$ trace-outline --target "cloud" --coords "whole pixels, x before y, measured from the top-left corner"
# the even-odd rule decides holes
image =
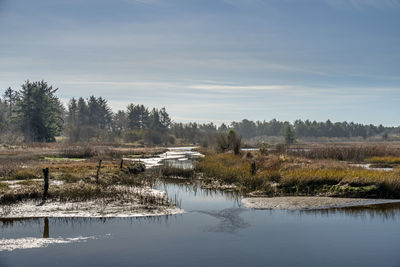
[[[352,8],[360,10],[367,8],[383,9],[394,8],[400,8],[400,0],[325,0],[327,3],[333,6],[341,8]]]
[[[295,88],[293,86],[287,85],[229,85],[207,84],[198,84],[196,85],[192,85],[186,86],[190,89],[194,89],[212,91],[265,91],[278,91]]]

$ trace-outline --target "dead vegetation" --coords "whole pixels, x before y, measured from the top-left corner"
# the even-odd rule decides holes
[[[211,183],[216,180],[226,185],[231,183],[245,193],[256,192],[261,195],[275,196],[290,195],[308,195],[375,198],[400,198],[400,170],[395,168],[391,171],[371,169],[367,169],[360,166],[353,166],[344,160],[354,161],[379,162],[391,163],[393,167],[397,164],[399,147],[393,147],[374,145],[357,146],[352,147],[334,146],[330,147],[317,145],[309,148],[287,147],[283,150],[278,150],[267,153],[261,153],[260,151],[244,152],[239,156],[229,153],[208,153],[205,158],[201,159],[196,166],[196,171],[201,172],[210,179]]]
[[[142,195],[143,191],[136,189],[141,188],[151,188],[156,179],[143,173],[145,169],[143,164],[124,164],[122,168],[120,164],[122,156],[134,155],[147,155],[164,152],[165,148],[153,148],[149,149],[125,147],[111,147],[105,148],[93,147],[68,147],[57,145],[34,145],[30,147],[25,147],[2,148],[3,154],[12,155],[12,157],[0,156],[0,205],[8,205],[22,201],[33,200],[40,201],[43,197],[43,168],[50,168],[50,185],[47,199],[51,201],[60,201],[64,202],[73,201],[84,201],[97,199],[120,200],[127,199],[127,195],[132,193],[131,197],[139,200],[140,204],[159,205],[167,205],[168,199],[164,196],[158,196]],[[98,157],[104,158],[100,170]],[[79,161],[71,160],[83,156],[86,160]]]

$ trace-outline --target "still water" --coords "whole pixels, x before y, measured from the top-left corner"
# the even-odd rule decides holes
[[[395,204],[378,205],[369,207],[308,211],[250,210],[241,206],[239,198],[232,194],[200,189],[197,185],[165,183],[156,186],[179,201],[186,214],[156,217],[115,219],[83,219],[47,218],[24,220],[2,220],[0,224],[1,240],[23,241],[28,237],[37,240],[51,240],[55,241],[35,248],[4,250],[0,252],[0,266],[151,266],[400,266],[400,206]]]

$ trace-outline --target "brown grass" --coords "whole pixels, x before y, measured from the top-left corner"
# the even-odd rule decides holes
[[[367,158],[376,157],[396,156],[400,156],[400,145],[396,143],[397,144],[379,143],[365,143],[345,144],[317,144],[299,145],[287,147],[285,151],[289,154],[293,156],[303,157],[313,159],[331,159],[343,161],[355,161],[360,162]]]
[[[400,171],[386,171],[372,170],[356,167],[350,167],[347,163],[330,160],[313,160],[279,155],[260,156],[260,154],[250,157],[246,156],[242,157],[235,156],[231,154],[219,154],[215,155],[208,155],[196,165],[196,170],[204,173],[204,176],[221,181],[225,183],[232,183],[238,185],[245,192],[256,190],[272,191],[271,187],[275,188],[274,194],[339,194],[343,196],[382,197],[400,197]],[[251,175],[250,163],[254,161],[257,166],[257,171],[255,175]]]

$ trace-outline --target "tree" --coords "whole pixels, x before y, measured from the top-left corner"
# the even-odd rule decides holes
[[[8,125],[7,115],[8,111],[8,107],[6,103],[0,99],[0,133],[3,133],[6,129],[7,131]]]
[[[228,133],[221,133],[217,135],[217,143],[218,147],[221,151],[225,151],[229,149],[233,151],[235,155],[239,155],[242,144],[242,140],[241,142],[242,137],[239,135],[237,135],[235,131],[231,129]]]
[[[147,108],[142,105],[138,105],[130,104],[127,108],[127,113],[128,127],[131,129],[144,129],[148,128],[150,123],[149,118],[149,112]]]
[[[160,124],[163,129],[168,129],[171,124],[171,119],[164,106],[163,108],[159,110],[159,116]]]
[[[126,130],[128,125],[128,120],[125,111],[119,110],[118,111],[118,112],[113,115],[113,129],[114,133],[118,136],[121,136],[122,132]]]
[[[67,121],[70,125],[72,124],[76,124],[77,120],[78,113],[78,109],[77,100],[74,98],[73,98],[69,101],[68,106]]]
[[[242,138],[241,136],[236,134],[234,130],[231,129],[228,134],[228,140],[230,147],[233,151],[235,155],[237,155],[241,152],[240,151],[242,144],[241,140]]]
[[[16,100],[17,100],[18,95],[16,91],[12,90],[10,86],[9,88],[7,88],[4,94],[5,102],[7,104],[8,104],[9,111],[8,115],[9,119],[12,115],[13,108]]]
[[[285,143],[289,145],[294,143],[296,139],[295,133],[292,127],[293,126],[288,125],[285,129],[284,133]]]
[[[228,128],[225,123],[222,123],[218,129],[218,132],[222,133],[226,133],[228,129]]]
[[[19,123],[24,136],[25,141],[50,142],[55,141],[55,136],[59,135],[61,131],[63,123],[62,115],[63,109],[59,99],[54,95],[58,89],[53,89],[53,87],[48,85],[45,81],[33,82],[26,81],[19,93],[20,97],[16,103],[16,111]]]

